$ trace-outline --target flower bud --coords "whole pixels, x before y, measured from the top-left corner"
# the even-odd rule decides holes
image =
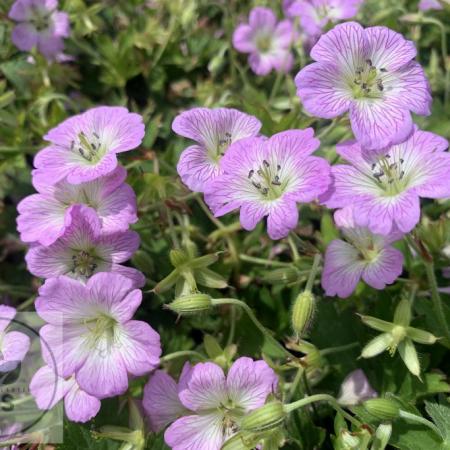
[[[343,446],[344,450],[358,450],[360,447],[360,441],[359,437],[351,433],[347,430],[343,430],[341,434],[341,439]]]
[[[297,281],[299,277],[299,271],[292,267],[287,267],[285,268],[281,268],[266,272],[264,275],[264,281],[271,284],[280,284],[291,283]]]
[[[253,411],[244,417],[241,423],[241,428],[244,430],[254,432],[260,432],[269,430],[278,427],[283,421],[286,415],[282,403],[278,401],[270,402]]]
[[[392,425],[389,423],[383,423],[378,426],[378,427],[375,433],[375,435],[374,442],[372,448],[374,450],[384,450],[386,447],[388,443],[391,436],[392,430]]]
[[[177,249],[172,249],[169,254],[169,257],[171,262],[174,267],[180,267],[180,266],[188,261],[188,256],[184,251]]]
[[[394,401],[384,398],[375,398],[368,400],[363,404],[365,408],[369,413],[375,417],[380,420],[386,420],[390,421],[398,417],[400,409],[398,405]]]
[[[315,310],[315,299],[311,291],[306,290],[299,294],[296,299],[293,306],[291,316],[292,327],[297,336],[301,336],[307,329],[310,324],[314,314]]]
[[[249,450],[253,449],[257,445],[259,438],[259,434],[239,432],[225,442],[221,449],[222,450]]]
[[[167,306],[171,310],[180,315],[193,314],[200,312],[209,310],[212,305],[211,298],[209,295],[198,293],[199,294],[194,294],[182,296],[177,298]]]

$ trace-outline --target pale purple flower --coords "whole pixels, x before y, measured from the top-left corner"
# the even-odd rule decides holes
[[[254,117],[241,112],[235,109],[223,108],[212,109],[204,108],[194,108],[178,115],[174,120],[172,126],[173,131],[179,135],[193,140],[197,143],[185,149],[181,155],[177,167],[178,173],[183,181],[191,190],[202,192],[205,183],[220,174],[219,161],[230,145],[240,139],[258,135],[262,123]]]
[[[347,376],[343,381],[340,388],[340,392],[337,400],[341,405],[348,406],[355,406],[368,399],[377,397],[378,393],[372,387],[364,372],[360,369],[356,369],[347,375]]]
[[[46,134],[43,138],[50,142],[50,146],[38,152],[34,160],[34,166],[45,171],[54,184],[66,176],[69,183],[76,184],[94,180],[110,173],[116,168],[118,163],[116,154],[134,149],[140,145],[145,133],[145,128],[140,115],[135,113],[130,113],[125,107],[112,107],[103,106],[90,109],[83,113],[67,119]]]
[[[66,379],[58,375],[56,370],[47,366],[42,366],[34,375],[30,383],[30,393],[34,398],[39,409],[44,410],[48,410],[52,408],[63,399],[66,414],[69,420],[76,422],[86,422],[95,417],[100,409],[101,403],[99,399],[87,393],[80,388],[74,376],[67,377]]]
[[[266,75],[273,69],[279,72],[286,72],[290,70],[293,64],[293,58],[291,50],[291,46],[295,38],[295,32],[291,22],[287,20],[278,21],[274,13],[270,8],[262,7],[254,7],[250,13],[249,18],[249,23],[239,25],[234,32],[233,37],[233,46],[240,52],[249,54],[249,64],[252,70],[258,75]]]
[[[411,112],[421,115],[430,115],[431,98],[429,84],[421,66],[412,59],[416,56],[416,49],[413,43],[404,39],[401,34],[382,26],[371,27],[366,29],[354,22],[348,22],[337,26],[322,36],[311,52],[311,57],[316,61],[302,69],[296,77],[297,92],[306,111],[312,115],[329,119],[336,117],[348,112],[353,132],[356,138],[365,149],[379,149],[404,141],[413,131]]]
[[[308,36],[319,37],[328,23],[335,23],[341,20],[345,20],[354,17],[357,13],[360,6],[364,0],[288,0],[283,3],[283,9],[287,17],[292,18],[299,17],[301,27]]]
[[[33,275],[44,278],[49,278],[61,275],[66,275],[84,282],[94,274],[100,272],[118,272],[134,281],[134,287],[142,287],[145,283],[145,278],[142,273],[133,268],[119,264],[128,260],[139,247],[140,239],[138,233],[130,230],[107,233],[102,232],[100,220],[93,209],[82,205],[76,205],[71,210],[70,224],[66,229],[63,236],[49,246],[44,246],[40,244],[33,244],[25,256],[28,268]]]
[[[0,372],[8,372],[15,369],[20,362],[24,359],[30,347],[30,338],[24,333],[17,331],[7,331],[8,326],[14,318],[16,314],[16,309],[6,305],[0,305]]]
[[[172,377],[162,370],[157,370],[152,375],[144,388],[144,392],[142,404],[150,423],[151,430],[154,432],[159,432],[182,415],[186,415],[189,411],[181,402],[178,395],[178,385]],[[179,385],[184,386],[185,381],[190,372],[191,368],[190,363],[185,363],[182,372],[180,376]]]
[[[22,432],[24,425],[18,422],[2,424],[0,431],[0,441],[7,441],[15,439],[19,440],[22,436]],[[12,445],[0,447],[0,450],[20,450],[20,444],[14,444]]]
[[[166,444],[174,450],[220,450],[224,442],[238,430],[240,421],[245,414],[264,405],[268,396],[276,389],[278,378],[265,361],[254,361],[250,358],[242,357],[233,363],[226,377],[221,368],[214,363],[209,362],[196,364],[184,377],[178,388],[179,399],[182,405],[190,411],[187,415],[177,419],[166,431],[164,436]]]
[[[342,298],[350,296],[361,279],[371,287],[381,290],[385,288],[387,284],[391,284],[401,275],[403,268],[403,254],[391,245],[395,241],[399,240],[402,234],[397,231],[385,236],[373,234],[366,228],[355,226],[351,206],[336,212],[335,217],[336,224],[340,227],[345,240],[335,239],[328,246],[325,253],[324,266],[322,274],[322,286],[327,296],[332,296],[336,295]]]
[[[85,284],[65,276],[49,279],[39,290],[39,296],[35,303],[36,310],[40,317],[48,323],[40,329],[40,336],[49,345],[43,347],[43,356],[46,363],[53,369],[55,360],[58,372],[65,379],[74,375],[78,386],[87,393],[100,399],[123,394],[128,386],[128,375],[141,376],[151,371],[158,365],[161,352],[159,335],[146,322],[131,320],[142,299],[142,291],[133,288],[133,281],[117,273],[96,273]],[[58,336],[58,331],[62,331],[62,343]]]
[[[54,60],[62,53],[64,46],[64,39],[70,35],[70,26],[68,13],[57,11],[58,4],[58,0],[16,0],[9,12],[9,18],[19,23],[13,28],[12,35],[12,41],[21,51],[29,51],[36,47],[48,60]]]
[[[351,204],[356,225],[367,227],[374,233],[387,234],[396,228],[404,233],[411,231],[420,220],[420,198],[444,198],[450,196],[450,154],[444,151],[448,146],[448,142],[443,138],[430,132],[421,131],[415,128],[413,134],[403,143],[389,147],[380,152],[370,152],[362,150],[360,145],[353,141],[337,145],[337,153],[352,165],[336,165],[332,167],[333,182],[330,191],[322,199],[329,208],[342,208]]]
[[[420,0],[418,6],[419,10],[423,11],[434,10],[441,10],[443,9],[443,5],[441,4],[439,0]]]
[[[217,218],[236,209],[240,209],[240,223],[245,230],[253,230],[266,215],[268,232],[271,239],[279,239],[288,235],[289,231],[296,227],[299,217],[297,203],[311,202],[327,190],[330,180],[330,170],[327,160],[311,155],[320,145],[319,139],[314,138],[314,131],[310,128],[303,130],[291,130],[275,134],[270,139],[258,138],[247,138],[234,143],[221,160],[220,168],[224,172],[205,186],[205,200]]]
[[[63,235],[72,220],[72,210],[76,204],[82,204],[90,207],[95,210],[101,221],[103,233],[112,233],[126,230],[130,224],[137,222],[135,195],[131,187],[124,183],[126,172],[124,168],[119,166],[111,173],[96,180],[78,185],[73,185],[63,180],[54,185],[47,183],[48,174],[41,171],[35,171],[33,177],[33,184],[38,192],[23,199],[18,205],[17,229],[23,242],[38,242],[46,246],[50,245]]]

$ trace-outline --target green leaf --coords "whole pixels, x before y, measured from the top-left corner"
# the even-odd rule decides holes
[[[79,424],[66,421],[64,425],[64,442],[58,445],[58,449],[63,450],[118,450],[121,444],[122,443],[113,440],[102,438],[98,439],[94,439],[89,429]]]
[[[449,405],[425,402],[425,408],[428,413],[439,430],[448,448],[450,448],[450,407]]]

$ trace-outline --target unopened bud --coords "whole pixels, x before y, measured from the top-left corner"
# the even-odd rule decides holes
[[[259,434],[239,432],[225,442],[221,449],[222,450],[249,450],[254,449],[258,442],[259,438]]]
[[[279,426],[285,418],[286,414],[282,403],[278,401],[270,402],[253,411],[243,418],[241,424],[241,428],[246,431],[259,432],[270,430]]]
[[[178,267],[187,262],[189,258],[187,254],[183,251],[179,249],[172,249],[170,252],[169,257],[171,262],[174,267]]]
[[[360,447],[360,438],[357,436],[351,433],[347,430],[343,430],[341,434],[341,438],[344,449],[349,450],[358,450]]]
[[[182,296],[177,298],[167,306],[171,310],[180,315],[193,314],[200,312],[206,311],[210,309],[212,305],[211,298],[209,295],[203,294],[197,293],[199,294],[194,294]]]
[[[374,443],[373,444],[372,449],[375,450],[384,450],[388,444],[392,431],[392,425],[389,423],[383,423],[378,426],[378,427],[375,433]]]
[[[367,400],[363,405],[368,412],[375,417],[380,420],[386,420],[390,421],[393,420],[399,416],[399,407],[394,401],[384,398],[376,398]]]
[[[266,272],[264,275],[264,281],[271,284],[280,284],[291,283],[297,281],[299,277],[299,271],[292,267],[287,267],[285,268],[281,268]]]
[[[292,327],[297,336],[302,336],[304,332],[308,329],[314,314],[315,310],[315,300],[314,296],[311,291],[306,290],[299,294],[296,299],[293,306],[291,316]]]

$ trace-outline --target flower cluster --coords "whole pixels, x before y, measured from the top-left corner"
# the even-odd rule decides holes
[[[41,328],[40,334],[47,344],[42,351],[47,366],[41,368],[32,379],[30,388],[40,409],[48,409],[64,397],[67,416],[73,421],[86,421],[95,416],[100,407],[100,399],[124,393],[128,386],[128,376],[141,376],[157,366],[161,352],[159,336],[146,322],[131,320],[142,299],[140,288],[145,284],[145,277],[138,270],[123,265],[139,247],[139,235],[127,228],[137,220],[135,195],[131,187],[125,184],[126,170],[117,164],[116,153],[133,149],[139,145],[144,135],[144,126],[140,116],[120,107],[98,107],[65,121],[44,136],[51,144],[36,155],[33,183],[38,192],[22,200],[18,206],[19,215],[17,222],[22,241],[31,244],[26,257],[29,272],[46,280],[35,303],[36,311],[48,323]]]
[[[181,374],[178,384],[164,371],[156,371],[145,387],[143,405],[148,417],[153,431],[159,431],[171,424],[165,431],[165,441],[174,450],[187,450],[195,448],[201,449],[220,450],[226,441],[238,433],[242,419],[250,412],[264,405],[270,394],[275,393],[278,382],[277,376],[264,360],[255,361],[247,357],[240,357],[233,363],[226,376],[220,366],[212,362],[200,363],[192,367],[187,362]]]
[[[16,0],[9,12],[9,18],[13,20],[17,23],[12,32],[12,41],[21,51],[31,51],[34,47],[49,60],[53,60],[61,57],[64,46],[64,38],[68,37],[70,33],[70,26],[68,13],[57,11],[58,4],[58,0]]]

